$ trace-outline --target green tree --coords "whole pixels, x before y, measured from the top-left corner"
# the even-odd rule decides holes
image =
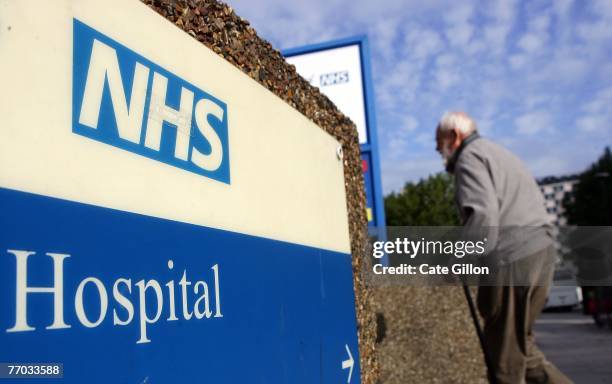
[[[606,147],[602,156],[585,171],[579,177],[579,182],[576,186],[572,196],[566,197],[563,204],[566,210],[566,215],[569,224],[576,225],[601,226],[608,225],[612,225],[612,156],[609,147]]]
[[[398,193],[392,193],[385,197],[385,213],[388,226],[439,226],[446,225],[450,226],[459,225],[459,220],[454,203],[453,179],[443,172],[430,176],[426,179],[421,179],[417,183],[411,182],[406,183],[402,191]]]

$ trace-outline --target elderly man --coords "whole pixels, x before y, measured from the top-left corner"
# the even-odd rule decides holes
[[[447,171],[455,176],[455,201],[466,232],[485,234],[488,240],[486,263],[493,266],[494,277],[481,283],[478,290],[478,309],[484,320],[484,344],[493,366],[493,373],[498,383],[568,383],[572,382],[547,360],[535,344],[532,328],[545,303],[552,278],[556,257],[542,195],[533,177],[520,160],[506,149],[478,135],[475,121],[463,112],[445,113],[437,127],[436,138],[436,150],[442,155]]]

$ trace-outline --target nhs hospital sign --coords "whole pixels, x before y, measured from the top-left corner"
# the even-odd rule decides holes
[[[337,156],[338,142],[273,94],[137,0],[62,0],[43,5],[37,0],[0,2],[0,83],[3,87],[0,109],[0,362],[63,364],[63,383],[203,383],[356,383],[360,381],[354,294],[342,161]]]
[[[226,104],[95,30],[75,19],[73,27],[74,41],[74,57],[84,58],[73,62],[73,132],[162,162],[227,183],[230,183],[229,164],[227,110]]]

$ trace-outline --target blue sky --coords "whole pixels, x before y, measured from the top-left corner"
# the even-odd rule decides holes
[[[513,150],[526,162],[536,177],[581,171],[597,158],[612,141],[612,0],[504,1],[427,1],[301,0],[228,0],[238,14],[250,21],[259,34],[279,49],[283,49],[366,33],[370,40],[384,193],[400,189],[406,181],[414,181],[443,169],[439,155],[434,151],[434,129],[441,114],[448,110],[465,110],[476,119],[482,134]]]

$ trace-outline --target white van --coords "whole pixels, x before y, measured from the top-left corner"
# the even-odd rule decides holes
[[[553,284],[550,289],[544,309],[563,309],[570,310],[582,303],[582,291],[580,287],[578,287],[572,272],[566,269],[555,270],[555,275],[553,280]]]

